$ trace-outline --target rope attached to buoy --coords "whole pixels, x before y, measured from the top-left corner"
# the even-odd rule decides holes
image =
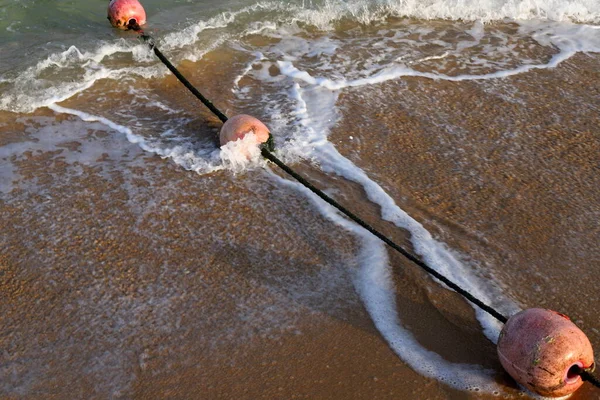
[[[358,216],[344,207],[297,173],[266,149],[262,147],[261,152],[263,157],[274,163],[284,171],[291,176],[326,202],[368,231],[392,248],[433,276],[460,294],[469,301],[488,313],[502,323],[506,322],[508,318],[490,306],[486,304],[458,285],[432,268],[383,234],[378,231]]]
[[[193,95],[197,98],[216,116],[224,123],[228,120],[228,117],[223,113],[209,100],[192,85],[164,55],[158,48],[155,43],[155,40],[149,35],[143,32],[140,26],[134,21],[128,25],[128,28],[139,33],[141,38],[147,43],[151,49],[159,59],[177,78]],[[274,148],[274,139],[270,132],[269,137],[264,147],[272,152]]]
[[[153,38],[143,32],[138,24],[130,25],[131,29],[141,34],[141,38],[146,41],[155,54],[159,59],[177,78],[192,94],[196,97],[214,114],[224,123],[228,120],[227,116],[221,112],[218,108],[213,105],[213,103],[206,98],[193,86],[163,54],[157,47]]]
[[[320,190],[276,157],[266,146],[261,146],[261,152],[262,156],[276,165],[326,202],[371,233],[392,248],[458,293],[477,306],[491,315],[499,321],[505,323],[508,318],[490,306],[486,304],[452,281],[429,266],[386,236],[375,229],[362,219]],[[138,24],[131,25],[131,29],[141,34],[141,38],[146,41],[157,56],[165,65],[180,81],[193,94],[223,122],[228,120],[227,116],[220,111],[214,104],[207,99],[196,89],[158,49],[153,38],[142,31]]]
[[[509,319],[497,310],[482,301],[434,269],[367,223],[355,214],[330,197],[284,163],[272,153],[273,149],[273,139],[271,135],[268,141],[261,146],[261,155],[266,159],[272,162],[316,195],[381,240],[390,247],[456,292],[460,294],[467,300],[489,314],[502,323],[506,323]],[[139,25],[134,21],[127,27],[137,32],[140,36],[150,47],[162,63],[177,77],[180,82],[214,114],[223,122],[227,121],[228,117],[198,91],[177,69],[164,55],[158,48],[153,38],[149,35],[143,32]],[[595,363],[589,368],[574,367],[573,372],[581,377],[583,381],[589,382],[600,389],[600,380],[593,375]]]
[[[581,376],[582,380],[585,381],[589,382],[595,386],[599,388],[600,388],[600,379],[593,375],[593,373],[595,369],[595,364],[590,368],[583,368],[577,367],[577,369],[575,373]]]

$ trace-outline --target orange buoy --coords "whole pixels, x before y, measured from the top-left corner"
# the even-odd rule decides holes
[[[241,114],[230,118],[224,123],[220,131],[220,145],[222,146],[230,142],[242,139],[249,133],[253,132],[258,143],[264,143],[268,141],[269,137],[269,129],[258,119],[248,115]]]
[[[577,373],[578,368],[590,368],[594,363],[593,351],[590,342],[584,333],[566,316],[550,310],[534,308],[522,311],[511,317],[506,323],[500,334],[497,346],[497,350],[502,366],[516,381],[530,390],[543,396],[552,397],[559,397],[574,393],[584,382]]]
[[[146,14],[144,9],[138,0],[111,0],[108,6],[108,19],[113,26],[120,29],[127,30],[132,26],[140,26],[146,24]]]

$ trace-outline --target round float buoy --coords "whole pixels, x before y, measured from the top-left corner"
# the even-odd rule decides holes
[[[146,14],[144,9],[138,0],[111,0],[108,6],[108,18],[113,27],[125,30],[131,29],[132,26],[140,26],[146,24]]]
[[[242,139],[249,133],[254,133],[256,139],[258,143],[264,143],[268,141],[269,137],[269,129],[258,119],[248,115],[241,114],[230,118],[223,124],[219,134],[220,144],[222,146],[230,142]]]
[[[593,351],[590,342],[584,333],[566,316],[550,310],[535,308],[522,311],[511,317],[506,323],[500,334],[497,346],[497,351],[502,365],[507,372],[519,383],[530,390],[543,396],[552,397],[560,397],[575,392],[584,382],[577,372],[581,368],[590,368],[594,363]]]

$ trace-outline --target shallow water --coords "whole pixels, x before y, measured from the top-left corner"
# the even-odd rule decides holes
[[[468,393],[520,396],[512,383],[507,383],[484,338],[495,343],[500,325],[476,309],[477,323],[456,300],[447,300],[460,311],[446,310],[447,290],[415,274],[412,267],[390,254],[383,245],[255,158],[249,162],[217,148],[215,137],[221,124],[174,79],[133,32],[115,32],[105,20],[105,6],[92,2],[26,2],[0,4],[0,197],[3,228],[1,261],[6,299],[0,333],[7,361],[0,368],[5,396],[40,398],[57,382],[85,378],[78,395],[135,397],[140,383],[165,374],[173,363],[185,375],[198,359],[219,357],[248,340],[280,341],[308,330],[306,320],[323,314],[364,327],[372,325],[406,367],[443,383],[459,397]],[[484,7],[446,1],[389,1],[259,2],[144,2],[150,23],[145,30],[155,37],[159,47],[202,92],[227,114],[249,113],[263,120],[273,131],[279,156],[301,169],[332,195],[365,214],[379,227],[400,240],[429,264],[507,315],[529,306],[545,306],[571,315],[597,346],[600,341],[594,310],[600,303],[593,277],[598,269],[598,135],[595,125],[600,101],[598,71],[600,44],[600,6],[593,1],[545,2],[492,1]],[[423,332],[448,323],[462,317],[483,359],[470,356],[468,348],[452,353]],[[408,305],[413,303],[432,319],[423,325]],[[52,371],[57,353],[68,361]],[[52,334],[52,317],[63,328]],[[412,285],[419,293],[402,295]]]

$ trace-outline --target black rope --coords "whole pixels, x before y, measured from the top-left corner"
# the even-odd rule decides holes
[[[356,215],[328,196],[294,171],[271,153],[272,149],[272,136],[270,140],[261,147],[261,153],[267,160],[271,161],[295,179],[326,202],[334,207],[388,245],[392,248],[461,295],[466,299],[488,313],[499,321],[503,323],[507,322],[507,317],[475,297],[467,291],[430,267],[387,237],[372,227],[367,223]],[[157,56],[174,75],[206,106],[223,122],[227,121],[227,117],[222,113],[194,87],[160,51],[156,46],[152,37],[144,33],[137,24],[131,24],[129,28],[138,32],[154,51]]]
[[[484,303],[470,293],[441,274],[381,233],[316,187],[277,158],[273,153],[273,137],[269,132],[269,140],[261,148],[262,156],[276,165],[326,202],[335,208],[408,259],[461,295],[466,299],[501,322],[506,323],[508,318],[490,306]],[[146,41],[157,56],[163,63],[179,80],[193,94],[212,112],[223,122],[227,121],[227,117],[195,88],[160,51],[156,46],[153,38],[143,32],[137,22],[127,26],[131,29],[141,34],[142,39]],[[578,368],[576,372],[584,379],[600,389],[600,380],[592,374],[593,368],[584,369]]]
[[[160,51],[155,45],[152,45],[153,50],[157,56],[165,65],[180,81],[187,88],[208,108],[223,122],[226,122],[228,118],[217,108],[196,89],[169,61]],[[143,37],[147,35],[141,36]]]
[[[228,117],[223,113],[209,100],[202,95],[178,70],[164,55],[156,46],[154,39],[149,35],[143,32],[140,26],[135,22],[128,25],[128,28],[137,32],[140,33],[142,39],[147,42],[156,55],[163,63],[178,79],[189,91],[193,94],[214,114],[224,123],[228,120]],[[273,151],[274,149],[274,139],[270,131],[267,142],[264,144],[268,150]]]
[[[585,381],[589,382],[595,386],[599,388],[600,388],[600,379],[593,375],[594,367],[585,369],[578,367],[576,373],[580,375],[583,381]]]
[[[157,47],[153,38],[149,35],[144,33],[136,22],[132,24],[128,25],[129,28],[141,34],[141,38],[145,40],[160,60],[177,78],[184,86],[224,123],[228,120],[227,116],[220,111],[213,103],[206,98],[194,87],[162,53]]]
[[[499,312],[481,301],[465,290],[420,260],[371,226],[366,222],[334,200],[322,191],[314,186],[309,182],[286,165],[269,151],[263,147],[260,152],[265,158],[274,163],[291,176],[326,202],[334,207],[395,250],[458,293],[477,306],[491,315],[499,321],[505,323],[508,319]]]

